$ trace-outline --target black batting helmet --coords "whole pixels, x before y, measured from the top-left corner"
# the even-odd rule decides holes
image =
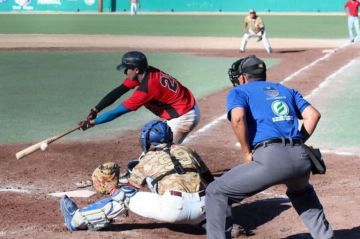
[[[141,72],[142,72],[148,69],[148,64],[147,59],[144,53],[137,51],[132,51],[125,53],[122,57],[121,64],[120,64],[116,67],[118,71],[120,71],[125,70],[131,68],[129,69],[139,68]]]

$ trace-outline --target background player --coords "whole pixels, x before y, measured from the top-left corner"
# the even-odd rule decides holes
[[[209,239],[219,239],[228,238],[226,233],[231,226],[231,220],[226,226],[229,199],[242,200],[264,190],[273,185],[283,184],[287,186],[287,194],[292,204],[309,230],[313,238],[320,239],[329,239],[334,238],[334,233],[326,218],[321,204],[314,189],[309,182],[311,164],[309,155],[303,143],[312,135],[320,118],[320,113],[305,100],[297,90],[290,89],[280,84],[266,81],[266,66],[264,62],[255,56],[250,56],[234,62],[229,70],[229,75],[232,82],[237,87],[230,91],[227,98],[227,106],[228,118],[231,123],[233,130],[239,141],[247,163],[235,167],[211,183],[206,190],[206,206],[207,234]],[[299,118],[304,120],[300,131],[298,127]]]
[[[263,22],[262,18],[257,15],[255,10],[250,8],[248,16],[245,17],[244,22],[243,29],[244,33],[241,44],[240,48],[240,52],[245,52],[246,45],[249,38],[257,38],[259,42],[260,41],[262,40],[265,48],[268,53],[269,53],[273,52],[266,34],[264,22]]]
[[[142,130],[140,137],[141,146],[146,154],[140,159],[134,167],[134,160],[130,171],[129,186],[123,186],[111,196],[81,209],[66,196],[61,199],[60,204],[67,228],[70,231],[89,228],[98,230],[108,226],[112,219],[125,212],[129,209],[136,214],[146,217],[171,223],[197,224],[205,220],[205,213],[204,209],[205,199],[205,187],[213,178],[206,165],[200,158],[196,152],[185,146],[173,144],[173,136],[170,128],[165,122],[153,120],[146,124]],[[152,192],[138,191],[134,188],[139,188],[147,183]]]
[[[360,41],[360,30],[358,14],[358,10],[360,6],[360,2],[357,0],[350,0],[345,3],[344,8],[344,9],[346,13],[346,8],[348,8],[348,13],[347,11],[348,19],[348,30],[349,34],[350,42],[359,41]],[[353,31],[353,27],[356,33],[356,37],[354,37]]]
[[[137,15],[138,9],[139,7],[140,9],[140,0],[130,0],[130,11],[132,16],[135,15]]]
[[[143,106],[144,106],[162,119],[167,120],[167,123],[171,128],[174,135],[174,143],[181,143],[192,129],[197,125],[200,119],[200,112],[195,99],[192,93],[178,81],[173,77],[152,66],[148,66],[147,58],[142,52],[132,51],[123,55],[121,64],[117,66],[117,70],[121,71],[123,70],[127,77],[120,86],[116,88],[109,93],[93,108],[85,121],[79,122],[83,130],[85,130],[96,125],[108,122],[129,112],[134,111]],[[135,87],[137,87],[133,94],[114,109],[103,114],[97,117],[97,113],[112,104],[124,94]]]

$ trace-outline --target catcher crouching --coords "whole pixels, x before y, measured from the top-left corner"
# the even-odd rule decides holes
[[[114,218],[129,211],[145,217],[169,223],[198,224],[205,220],[205,187],[214,179],[208,168],[195,151],[185,146],[173,144],[173,135],[169,126],[164,121],[152,120],[143,127],[140,136],[140,143],[145,155],[139,160],[130,161],[128,168],[130,173],[128,185],[116,187],[119,177],[119,166],[114,163],[107,163],[100,166],[94,171],[92,179],[95,187],[98,192],[111,194],[111,196],[80,209],[66,195],[60,199],[60,208],[65,220],[66,228],[70,231],[85,229],[100,230],[110,225]],[[151,192],[145,191],[138,191],[141,187],[147,185]]]

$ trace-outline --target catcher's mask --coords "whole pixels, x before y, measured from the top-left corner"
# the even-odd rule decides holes
[[[133,69],[137,68],[142,72],[146,71],[148,68],[148,64],[147,59],[144,53],[137,51],[132,51],[125,53],[122,57],[121,64],[120,64],[115,68],[119,71],[125,70],[124,71],[124,72],[126,75],[127,69]]]
[[[242,58],[238,60],[232,64],[228,71],[229,78],[232,83],[234,87],[238,85],[240,85],[239,79],[240,75],[244,74],[245,73],[253,76],[253,78],[260,78],[264,80],[266,80],[266,64],[262,60],[258,58],[254,55],[250,55],[250,56],[243,58]]]
[[[144,152],[148,151],[151,145],[155,146],[166,143],[167,144],[171,144],[173,141],[173,134],[170,127],[168,126],[166,122],[158,120],[153,120],[144,125],[140,135],[140,145]]]

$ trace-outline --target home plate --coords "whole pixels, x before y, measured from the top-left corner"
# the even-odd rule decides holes
[[[74,190],[76,191],[59,192],[52,193],[48,194],[48,195],[56,197],[61,197],[65,195],[67,195],[69,197],[81,197],[86,198],[91,196],[95,194],[96,194],[96,192],[88,190]]]

